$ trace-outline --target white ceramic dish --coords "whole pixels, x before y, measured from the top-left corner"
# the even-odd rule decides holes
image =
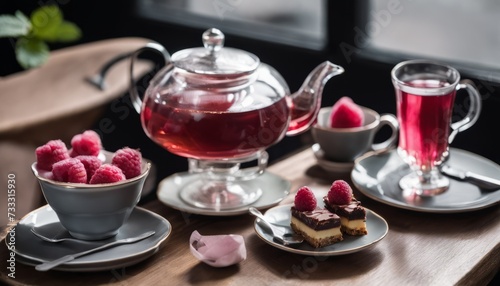
[[[329,172],[338,173],[349,173],[352,169],[354,166],[354,162],[336,162],[326,159],[324,152],[319,145],[319,144],[316,143],[311,146],[315,157],[319,166],[325,170]]]
[[[344,240],[321,248],[314,248],[306,242],[294,247],[288,247],[274,241],[272,236],[268,231],[264,229],[255,221],[254,226],[255,231],[260,238],[267,243],[277,248],[293,253],[305,255],[322,256],[332,256],[343,255],[357,252],[373,246],[387,235],[389,227],[386,221],[380,216],[367,208],[367,215],[366,222],[368,233],[367,235],[357,236],[344,235]],[[290,225],[290,209],[292,204],[277,206],[265,212],[264,216],[273,224],[280,227],[285,232],[292,232]]]
[[[410,172],[409,168],[399,157],[396,150],[387,153],[365,157],[357,161],[351,175],[352,181],[359,191],[371,198],[378,201],[395,207],[422,212],[439,213],[454,213],[478,210],[500,203],[500,190],[484,190],[471,183],[450,178],[450,188],[442,194],[432,197],[425,197],[405,196],[399,186],[399,179]],[[450,147],[450,157],[447,165],[497,179],[500,179],[500,166],[489,160],[470,152]]]
[[[141,174],[136,177],[112,183],[98,184],[72,183],[60,182],[47,178],[45,170],[39,170],[35,161],[31,166],[32,172],[36,177],[45,198],[48,203],[57,215],[61,223],[75,238],[91,240],[95,240],[104,239],[116,235],[118,230],[128,218],[140,199],[145,182],[151,169],[151,165],[147,160],[142,160],[141,165]],[[104,163],[111,163],[114,153],[109,151],[101,150],[99,157],[104,156]]]
[[[47,205],[28,213],[16,226],[16,242],[15,253],[19,262],[29,265],[36,265],[40,263],[53,260],[68,254],[76,253],[109,242],[122,238],[134,236],[149,230],[155,230],[155,235],[133,244],[123,245],[85,256],[79,258],[54,268],[54,270],[80,272],[110,270],[136,264],[157,252],[161,244],[165,241],[172,231],[171,224],[164,218],[148,210],[138,207],[134,209],[129,218],[121,228],[115,237],[92,243],[68,242],[55,243],[43,241],[35,236],[31,231],[32,226],[40,227],[51,224],[60,224],[56,213]]]
[[[180,193],[185,186],[194,180],[200,180],[200,175],[184,172],[175,174],[164,179],[159,184],[157,194],[159,200],[166,205],[175,209],[189,213],[212,216],[228,216],[239,215],[248,213],[248,208],[252,206],[258,209],[265,209],[276,205],[281,201],[289,194],[291,185],[288,181],[278,176],[265,171],[262,175],[252,180],[254,184],[262,186],[262,196],[255,202],[249,205],[237,208],[217,211],[218,210],[199,208],[189,204],[180,198]]]

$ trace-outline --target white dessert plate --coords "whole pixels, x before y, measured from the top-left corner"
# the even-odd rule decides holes
[[[46,205],[27,214],[17,225],[15,229],[16,240],[15,251],[17,260],[21,263],[34,266],[40,263],[53,260],[66,255],[86,250],[114,240],[135,236],[146,231],[155,230],[155,235],[136,243],[119,246],[81,257],[54,268],[54,270],[77,272],[100,271],[115,269],[135,264],[153,255],[170,234],[172,229],[170,222],[164,218],[148,210],[138,207],[134,209],[126,223],[120,229],[116,237],[91,243],[67,241],[58,243],[44,241],[34,235],[31,231],[31,227],[43,228],[44,225],[57,228],[54,224],[60,224],[57,216],[50,206]]]
[[[361,158],[357,161],[351,173],[352,182],[361,193],[375,200],[395,207],[422,212],[437,213],[454,213],[478,210],[497,204],[500,200],[500,190],[484,190],[469,182],[449,178],[450,186],[447,191],[439,195],[431,197],[405,196],[399,186],[399,180],[411,170],[400,158],[395,149],[390,152]],[[476,154],[456,148],[450,148],[450,157],[447,164],[452,167],[473,172],[496,179],[500,179],[500,166],[495,163]]]
[[[268,231],[264,229],[255,220],[254,227],[255,231],[260,238],[267,243],[277,248],[293,253],[305,255],[324,256],[335,256],[353,253],[369,248],[384,238],[388,232],[388,224],[381,216],[370,210],[366,209],[367,214],[366,219],[366,223],[368,235],[359,236],[343,235],[344,240],[321,248],[314,248],[305,241],[301,244],[293,247],[285,246],[274,241],[272,236]],[[277,226],[286,233],[292,233],[293,231],[290,226],[290,220],[291,216],[290,209],[293,204],[288,204],[274,207],[265,212],[264,216],[274,225]]]
[[[329,172],[338,173],[347,173],[351,171],[354,166],[354,162],[335,162],[330,160],[326,158],[324,152],[319,145],[319,144],[316,143],[311,146],[315,157],[319,166],[325,170]]]
[[[290,192],[291,182],[269,172],[265,172],[260,176],[252,180],[254,184],[262,186],[262,196],[255,202],[249,205],[244,206],[232,209],[216,210],[196,207],[187,203],[180,198],[180,193],[184,187],[194,180],[200,180],[199,174],[191,174],[187,172],[182,172],[170,176],[162,180],[159,184],[157,192],[157,196],[160,201],[166,205],[173,208],[187,213],[214,216],[231,216],[244,214],[248,213],[248,208],[252,206],[258,209],[265,209],[276,205],[284,199]]]

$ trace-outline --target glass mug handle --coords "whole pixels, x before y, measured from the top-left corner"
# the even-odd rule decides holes
[[[481,98],[479,92],[475,87],[471,80],[463,80],[459,82],[456,88],[456,92],[461,89],[465,89],[468,93],[470,101],[470,104],[467,115],[461,120],[451,124],[451,128],[452,130],[448,139],[448,142],[450,145],[458,133],[466,130],[476,123],[478,119],[481,112],[482,106]]]
[[[388,139],[383,142],[379,143],[373,143],[371,148],[373,152],[379,153],[383,153],[388,151],[394,147],[397,141],[399,128],[399,124],[397,119],[394,115],[390,114],[383,114],[380,118],[380,122],[377,131],[381,129],[383,126],[388,125],[391,129],[391,135]]]

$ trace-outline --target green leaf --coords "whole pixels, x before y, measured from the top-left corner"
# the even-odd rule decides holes
[[[30,24],[30,28],[31,27],[31,23],[27,16],[23,13],[21,11],[17,10],[14,15],[22,21]]]
[[[27,18],[18,17],[16,12],[16,16],[10,15],[0,15],[0,37],[16,37],[23,36],[28,34],[31,28],[31,24]],[[21,14],[23,13],[17,11]]]
[[[68,42],[78,40],[81,36],[81,31],[74,23],[66,21],[64,21],[58,26],[56,31],[54,35],[53,36],[55,37],[48,38],[45,40],[50,41]]]
[[[47,6],[43,6],[35,10],[31,15],[31,21],[33,29],[33,35],[38,38],[44,40],[51,40],[57,38],[58,29],[63,21],[63,17],[62,13],[59,8],[55,5],[49,5]]]
[[[16,43],[16,58],[19,64],[25,69],[37,67],[45,63],[48,58],[50,53],[49,48],[46,43],[39,39],[23,37],[18,39]]]

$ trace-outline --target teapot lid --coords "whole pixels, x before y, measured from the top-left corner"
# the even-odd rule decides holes
[[[256,70],[260,63],[259,58],[253,54],[238,49],[223,47],[224,43],[224,34],[219,30],[215,28],[211,28],[203,33],[202,40],[205,47],[187,49],[179,51],[173,54],[171,59],[176,67],[181,68],[187,71],[199,74],[216,75],[234,75],[251,73]]]

